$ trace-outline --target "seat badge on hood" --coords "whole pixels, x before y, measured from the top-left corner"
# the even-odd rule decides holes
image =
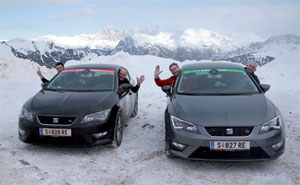
[[[53,123],[58,123],[59,119],[60,118],[53,118]]]
[[[226,134],[229,135],[233,135],[233,128],[226,128]]]

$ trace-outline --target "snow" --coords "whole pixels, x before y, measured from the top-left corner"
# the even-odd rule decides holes
[[[173,33],[171,33],[162,32],[155,35],[137,34],[135,34],[133,38],[137,43],[137,45],[146,46],[150,45],[148,44],[155,45],[156,45],[164,47],[170,49],[175,49],[176,47],[175,42],[172,38]]]
[[[178,35],[174,33],[160,32],[155,35],[139,34],[134,34],[133,38],[137,44],[142,46],[151,44],[152,45],[156,45],[165,47],[169,49],[175,49],[179,47],[191,48],[196,49],[212,49],[217,50],[221,49],[227,51],[233,50],[241,46],[229,38],[225,36],[218,34],[218,33],[203,29],[195,30],[197,29],[186,29],[182,34]]]
[[[92,49],[98,49],[107,48],[112,49],[116,47],[119,41],[120,40],[110,40],[101,38],[102,35],[98,34],[90,35],[86,34],[83,34],[72,37],[68,36],[61,36],[49,35],[41,36],[33,40],[42,40],[54,42],[58,45],[60,46],[74,48],[81,48],[88,47]]]
[[[81,48],[88,47],[92,49],[101,49],[105,48],[108,49],[112,49],[116,47],[120,40],[121,40],[128,35],[128,33],[124,31],[114,30],[113,28],[107,27],[100,32],[101,33],[91,34],[82,34],[74,36],[66,36],[46,35],[31,39],[37,41],[50,41],[55,43],[60,46],[72,48]]]
[[[196,49],[207,49],[211,48],[217,51],[219,49],[227,51],[233,50],[241,46],[242,44],[225,35],[208,30],[202,29],[187,29],[181,33],[181,32],[176,33],[166,32],[158,32],[153,34],[145,33],[135,33],[124,31],[116,30],[110,27],[105,27],[101,32],[93,34],[83,34],[72,36],[66,36],[46,35],[37,37],[32,39],[32,41],[41,42],[39,41],[48,42],[53,42],[57,45],[70,48],[81,48],[88,47],[92,49],[112,49],[116,47],[120,40],[124,39],[126,37],[132,37],[138,46],[149,46],[149,44],[153,46],[157,45],[165,47],[169,49],[175,49],[179,47],[184,47]],[[251,42],[246,42],[243,37],[243,44],[248,44]],[[254,36],[250,41],[255,41]]]
[[[212,49],[216,50],[221,49],[225,51],[228,51],[233,50],[239,47],[240,45],[236,43],[229,38],[225,36],[218,34],[218,33],[203,29],[196,30],[194,29],[188,29],[183,32],[183,34],[179,37],[178,41],[178,45],[182,47],[189,47],[199,49]]]
[[[264,66],[258,68],[257,73],[262,83],[271,84],[271,88],[266,94],[278,107],[282,112],[286,125],[286,151],[281,157],[273,161],[257,162],[200,162],[181,159],[168,159],[164,154],[164,112],[167,100],[164,93],[154,83],[153,76],[155,66],[159,64],[163,72],[160,78],[166,78],[170,76],[168,69],[169,64],[175,61],[169,59],[165,59],[152,56],[131,56],[125,53],[118,53],[112,56],[104,56],[98,57],[91,55],[86,62],[91,63],[105,63],[120,64],[127,67],[133,78],[144,74],[146,78],[139,91],[139,111],[137,117],[130,119],[127,127],[125,127],[122,145],[116,149],[105,146],[83,147],[50,147],[25,144],[18,139],[18,116],[23,104],[39,90],[41,82],[36,73],[37,64],[29,61],[9,57],[1,51],[0,60],[0,94],[1,100],[0,115],[0,184],[38,184],[42,185],[63,184],[71,185],[84,184],[124,184],[147,185],[181,184],[192,185],[205,184],[209,185],[218,184],[247,184],[251,185],[262,184],[299,184],[300,178],[299,174],[300,166],[299,155],[300,127],[299,123],[300,113],[300,87],[296,84],[300,79],[299,69],[300,61],[300,54],[299,49],[290,49],[286,50],[274,47],[268,52],[273,52],[276,59]],[[51,78],[57,71],[40,66],[42,72],[47,78]],[[82,63],[77,61],[69,61],[67,65]]]
[[[16,49],[20,51],[22,51],[26,52],[32,50],[30,51],[34,51],[35,49],[32,43],[32,41],[27,40],[19,38],[15,39],[14,39],[7,42],[7,44],[8,44]]]

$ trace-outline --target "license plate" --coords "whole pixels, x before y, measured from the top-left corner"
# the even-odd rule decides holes
[[[66,129],[50,128],[41,128],[40,127],[39,132],[41,136],[46,136],[61,137],[71,137],[71,129]]]
[[[213,150],[250,150],[250,141],[210,141],[210,149]]]

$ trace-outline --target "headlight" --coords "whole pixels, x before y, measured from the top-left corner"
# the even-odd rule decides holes
[[[108,109],[98,112],[87,115],[82,119],[81,123],[84,123],[94,121],[102,121],[106,120],[111,110],[112,109]]]
[[[272,130],[277,130],[281,129],[281,116],[278,116],[273,119],[263,124],[262,125],[261,129],[260,130],[260,134],[265,133]]]
[[[185,130],[191,132],[200,133],[195,124],[182,120],[171,115],[171,119],[172,125],[174,129],[178,129]]]
[[[32,113],[24,108],[23,107],[19,116],[20,119],[25,119],[31,121],[33,121],[33,118]]]

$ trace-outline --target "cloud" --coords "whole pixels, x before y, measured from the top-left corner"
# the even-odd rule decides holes
[[[51,18],[55,20],[63,21],[68,20],[81,20],[88,21],[92,19],[93,17],[97,15],[97,13],[92,10],[88,8],[83,8],[81,9],[70,11],[60,14],[53,15]]]
[[[127,11],[133,14],[139,15],[143,19],[136,20],[135,25],[148,25],[164,27],[169,27],[185,29],[188,28],[201,28],[216,31],[224,30],[225,31],[234,31],[238,33],[242,31],[252,31],[259,34],[267,35],[271,35],[285,33],[300,34],[300,18],[299,7],[294,4],[262,4],[244,5],[240,4],[234,5],[228,5],[224,4],[211,7],[206,7],[204,8],[200,6],[188,7],[184,9],[174,9],[170,8],[162,10],[163,9],[153,9],[143,10],[143,12],[135,11]],[[126,16],[117,16],[120,15],[116,12],[113,14],[115,19],[118,18],[130,22]],[[151,15],[150,18],[146,15]]]

